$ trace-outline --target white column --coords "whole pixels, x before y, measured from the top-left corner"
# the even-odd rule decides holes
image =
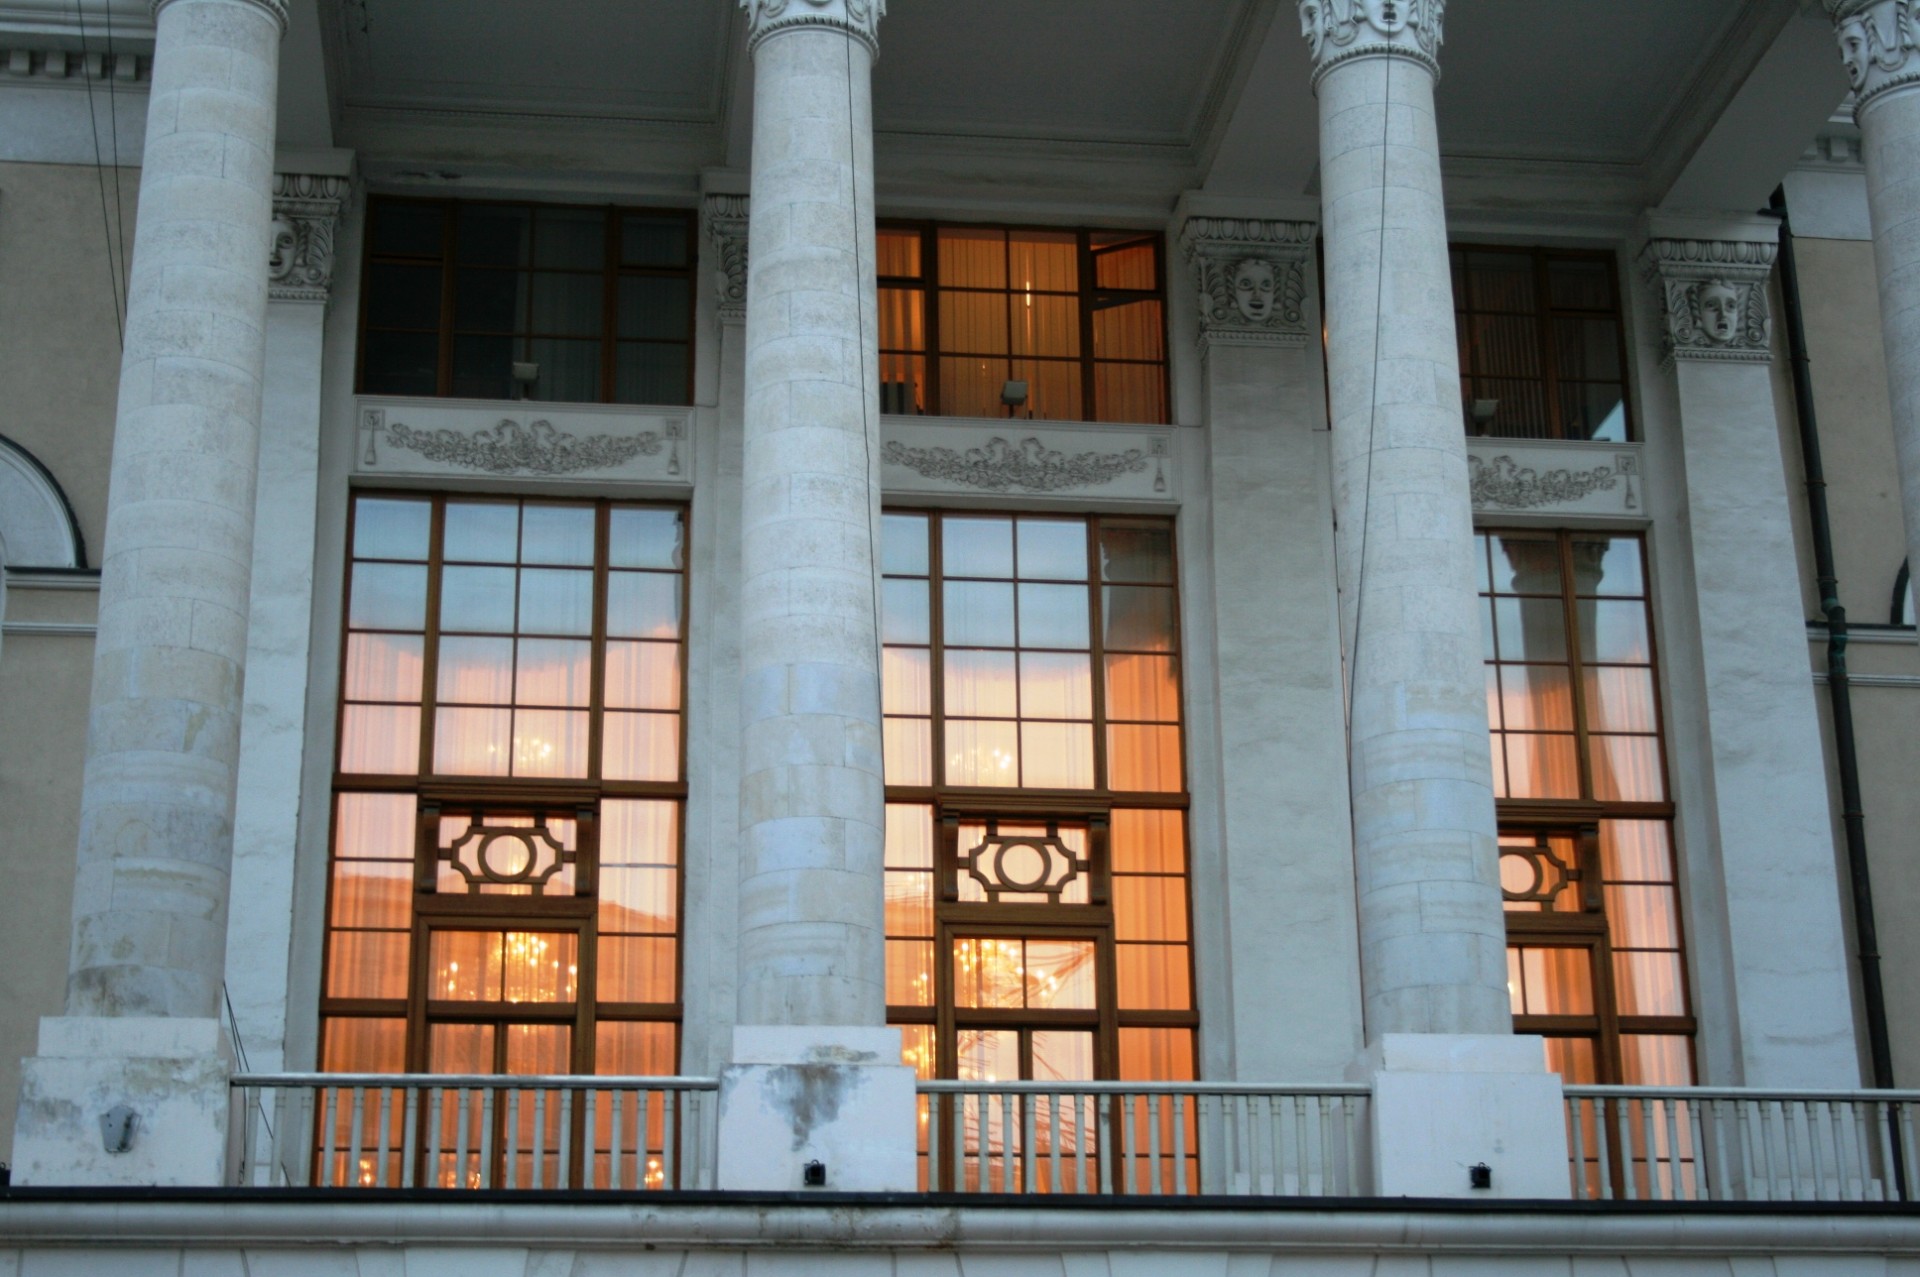
[[[288,19],[282,0],[157,0],[155,57],[119,389],[79,849],[66,1017],[43,1021],[38,1057],[26,1061],[15,1150],[19,1183],[215,1183],[223,1172],[226,1052],[219,1022],[249,600],[265,330],[279,44]],[[103,1151],[100,1114],[122,1104],[138,1115],[127,1152]]]
[[[1345,752],[1325,746],[1344,732],[1325,402],[1313,296],[1315,222],[1193,215],[1202,206],[1232,212],[1189,196],[1178,237],[1197,284],[1207,428],[1219,746],[1226,871],[1226,956],[1230,969],[1234,1076],[1243,1081],[1339,1079],[1362,1045],[1351,826],[1342,796],[1348,787]]]
[[[884,1025],[883,802],[876,534],[879,519],[877,332],[872,183],[871,67],[885,0],[741,0],[749,15],[755,89],[746,333],[742,547],[742,740],[739,1024],[723,1086],[719,1184],[725,1188],[798,1188],[806,1161],[824,1162],[828,1188],[911,1189],[915,1180],[912,1073],[900,1066],[899,1034]]]
[[[1726,976],[1739,1048],[1739,1082],[1758,1087],[1853,1088],[1861,1082],[1824,751],[1807,659],[1805,620],[1775,399],[1768,286],[1777,249],[1778,223],[1739,216],[1720,219],[1656,217],[1642,263],[1664,321],[1664,341],[1677,393],[1686,503],[1683,533],[1691,559],[1708,738],[1704,795],[1718,839],[1718,859],[1690,854],[1695,891],[1716,890],[1724,909],[1730,953]]]
[[[239,772],[235,811],[231,897],[247,903],[228,918],[226,984],[238,1041],[253,1072],[274,1072],[284,1065],[290,943],[294,925],[294,854],[299,823],[303,762],[308,746],[307,718],[318,503],[324,330],[333,272],[335,229],[348,189],[351,152],[296,157],[303,167],[326,171],[283,171],[276,175],[254,545]]]
[[[1860,128],[1877,268],[1895,442],[1903,496],[1909,561],[1920,572],[1920,5],[1914,0],[1824,0],[1835,25],[1843,62],[1855,97],[1855,118]]]
[[[1351,1072],[1373,1081],[1376,1192],[1462,1197],[1470,1191],[1466,1166],[1483,1161],[1493,1169],[1492,1196],[1565,1197],[1569,1191],[1557,1076],[1545,1073],[1540,1043],[1511,1035],[1469,486],[1434,99],[1445,0],[1300,0],[1300,15],[1316,64],[1313,80],[1319,102],[1329,377],[1362,976],[1368,1048]]]

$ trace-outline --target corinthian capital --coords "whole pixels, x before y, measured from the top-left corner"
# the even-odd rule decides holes
[[[1298,0],[1303,37],[1307,39],[1316,65],[1313,77],[1315,85],[1330,68],[1345,61],[1370,56],[1405,57],[1425,66],[1437,79],[1439,75],[1438,53],[1443,41],[1443,22],[1446,0]]]
[[[886,0],[738,0],[749,16],[748,48],[750,53],[769,35],[785,29],[806,26],[823,26],[845,31],[864,43],[873,57],[878,57],[877,26],[886,11]]]
[[[271,253],[268,266],[270,295],[274,300],[326,302],[330,290],[335,260],[335,227],[350,187],[346,177],[281,172],[275,176]]]
[[[1307,341],[1306,270],[1317,228],[1316,223],[1238,218],[1194,217],[1187,218],[1178,241],[1193,270],[1200,309],[1200,340],[1203,347],[1221,345],[1302,346]]]
[[[1920,82],[1920,16],[1916,16],[1916,0],[1825,0],[1826,9],[1834,23],[1841,59],[1856,97],[1856,116],[1875,98],[1890,90]]]
[[[1767,288],[1777,250],[1777,242],[1763,239],[1723,240],[1656,238],[1649,242],[1642,262],[1648,282],[1658,295],[1664,317],[1663,341],[1669,359],[1766,363],[1772,359],[1770,306]]]

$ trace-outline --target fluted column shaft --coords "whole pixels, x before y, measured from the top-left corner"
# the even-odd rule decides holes
[[[1510,1033],[1501,903],[1471,513],[1433,93],[1440,40],[1441,0],[1372,0],[1356,15],[1348,5],[1302,0],[1302,17],[1318,66],[1327,327],[1343,633],[1347,659],[1354,835],[1367,1037],[1404,1033]]]
[[[1877,268],[1895,444],[1901,481],[1909,561],[1920,568],[1920,7],[1911,0],[1826,0],[1828,12],[1834,18],[1842,59],[1856,97],[1855,117],[1860,128]]]
[[[156,5],[156,47],[119,387],[79,848],[67,1008],[70,1016],[216,1016],[223,968],[250,585],[268,275],[278,54],[286,17],[280,0],[161,0]]]
[[[739,1022],[750,1025],[881,1025],[884,1020],[883,835],[884,828],[876,550],[879,484],[878,397],[870,84],[881,0],[812,0],[799,6],[773,0],[742,0],[751,15],[755,86],[746,332],[742,584],[742,740]]]

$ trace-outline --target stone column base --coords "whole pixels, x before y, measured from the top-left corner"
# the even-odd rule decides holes
[[[1372,1146],[1376,1197],[1568,1199],[1571,1193],[1562,1079],[1545,1069],[1542,1042],[1537,1036],[1386,1034],[1369,1045],[1348,1076],[1372,1084]],[[1491,1170],[1490,1187],[1473,1189],[1470,1171],[1481,1163]]]
[[[100,1186],[221,1186],[225,1179],[232,1058],[221,1023],[216,1019],[49,1017],[41,1019],[37,1054],[23,1061],[21,1096],[14,1137],[12,1183],[19,1185]],[[108,1152],[100,1119],[122,1105],[135,1115],[126,1151]]]
[[[721,1072],[718,1122],[717,1187],[722,1190],[793,1190],[805,1187],[804,1167],[814,1160],[825,1165],[824,1191],[913,1192],[918,1186],[914,1072],[901,1064],[901,1036],[897,1029],[827,1026],[741,1026],[734,1029],[733,1063]]]

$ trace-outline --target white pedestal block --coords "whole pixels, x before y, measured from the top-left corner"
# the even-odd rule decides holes
[[[224,1183],[232,1058],[220,1022],[215,1019],[48,1017],[41,1020],[37,1055],[23,1061],[22,1091],[13,1149],[13,1183],[23,1185],[135,1186],[220,1186]],[[112,1154],[105,1149],[100,1117],[123,1105],[137,1115],[127,1151]]]
[[[722,1190],[796,1190],[802,1188],[804,1166],[815,1159],[826,1166],[825,1191],[910,1192],[917,1188],[914,1072],[900,1063],[901,1040],[898,1029],[820,1026],[740,1026],[734,1030],[733,1063],[721,1072],[718,1132],[717,1187]]]
[[[1529,1036],[1388,1034],[1373,1042],[1350,1072],[1354,1080],[1372,1083],[1372,1148],[1376,1194],[1381,1197],[1566,1199],[1571,1196],[1562,1078],[1545,1070],[1540,1038]],[[1485,1190],[1470,1187],[1470,1169],[1481,1162],[1491,1169],[1491,1186]]]

